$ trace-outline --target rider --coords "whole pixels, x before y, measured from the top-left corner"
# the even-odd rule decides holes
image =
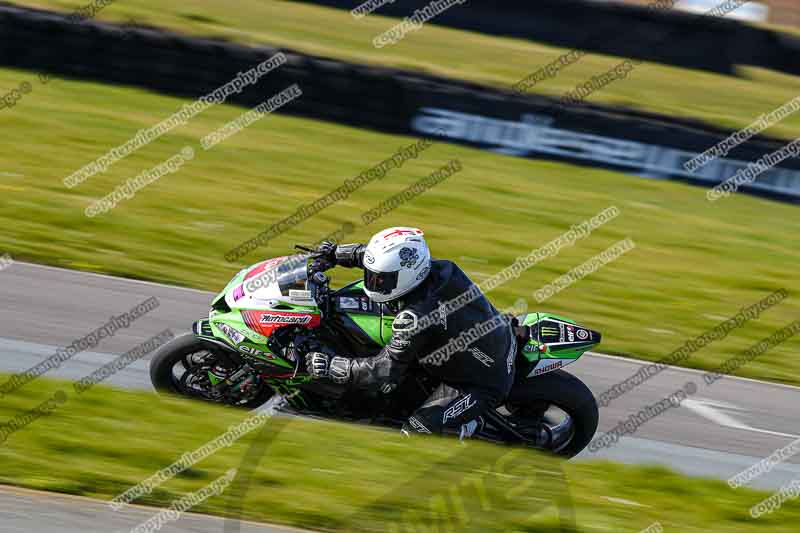
[[[376,356],[363,358],[333,357],[320,352],[307,353],[306,363],[309,373],[316,378],[328,378],[337,383],[389,393],[398,386],[411,363],[416,360],[441,383],[403,426],[402,433],[459,433],[461,438],[469,437],[483,427],[483,414],[500,404],[508,397],[514,378],[514,361],[517,343],[508,320],[498,312],[458,266],[448,260],[432,260],[421,229],[395,226],[375,234],[367,245],[357,244],[338,245],[326,241],[316,249],[320,256],[312,267],[320,271],[337,266],[364,268],[364,291],[374,302],[386,304],[396,315],[393,323],[391,340]],[[471,343],[455,342],[461,333],[470,330]],[[459,307],[448,306],[450,313],[444,313],[445,303],[460,296]],[[481,335],[475,334],[476,326],[485,322],[492,327],[480,326]]]

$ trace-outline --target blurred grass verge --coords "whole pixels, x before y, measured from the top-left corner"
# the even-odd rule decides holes
[[[710,370],[793,320],[800,314],[797,300],[800,220],[796,206],[737,194],[713,203],[706,202],[704,188],[567,164],[510,157],[451,144],[437,144],[375,182],[369,184],[234,263],[227,263],[223,254],[416,140],[311,120],[271,114],[207,152],[198,147],[200,138],[241,115],[245,109],[224,105],[210,109],[71,190],[63,186],[62,179],[179,109],[185,101],[141,90],[58,79],[35,87],[13,108],[3,110],[0,119],[10,136],[0,147],[0,251],[22,260],[219,291],[240,267],[290,252],[294,243],[313,243],[351,221],[357,228],[344,240],[362,243],[382,227],[413,224],[425,230],[436,257],[457,261],[477,283],[608,207],[616,205],[622,214],[581,240],[492,291],[489,298],[501,309],[524,297],[531,309],[561,313],[604,333],[602,352],[657,360],[776,289],[787,288],[789,299],[696,353],[683,365]],[[87,219],[83,209],[132,177],[163,162],[187,145],[195,147],[196,156],[176,173],[166,175],[104,215]],[[792,339],[739,369],[738,375],[799,385],[798,339]],[[636,248],[538,305],[532,293],[627,236],[635,242]],[[459,159],[464,170],[365,227],[361,215],[453,159]],[[0,87],[36,77],[31,71],[0,70]],[[357,271],[333,270],[334,281],[340,284],[357,277]]]
[[[520,39],[501,38],[427,24],[395,45],[379,49],[372,47],[372,38],[398,23],[399,19],[372,15],[356,21],[348,11],[300,3],[271,0],[229,0],[223,3],[212,0],[196,0],[171,4],[153,0],[127,0],[106,6],[96,17],[100,20],[146,24],[198,36],[213,36],[244,44],[284,46],[302,52],[355,62],[409,69],[506,88],[551,62],[569,50]],[[635,69],[626,79],[617,81],[588,97],[588,103],[619,105],[671,116],[698,119],[717,126],[738,129],[748,125],[760,115],[771,111],[797,96],[796,77],[755,68],[741,68],[738,78],[646,62]],[[620,61],[619,57],[590,54],[550,79],[538,84],[535,92],[558,97],[616,66]],[[88,0],[25,0],[12,3],[67,12],[88,4]],[[800,116],[793,116],[766,131],[765,135],[788,139],[800,137]],[[468,4],[453,9],[468,10]]]
[[[658,521],[666,531],[697,532],[794,532],[800,517],[800,502],[788,501],[778,511],[754,521],[747,511],[769,494],[747,489],[732,490],[723,482],[686,477],[659,467],[621,465],[610,463],[564,463],[531,451],[473,442],[461,447],[455,440],[434,438],[403,439],[395,432],[354,425],[278,417],[267,421],[264,432],[281,429],[254,464],[241,464],[249,447],[259,435],[259,429],[184,471],[134,503],[166,507],[176,499],[205,486],[231,468],[251,469],[249,489],[237,494],[234,483],[225,494],[207,500],[192,511],[227,516],[238,506],[232,499],[243,493],[241,518],[329,531],[560,531],[559,524],[576,524],[576,532],[607,531],[636,532]],[[0,483],[92,497],[109,500],[204,444],[248,416],[247,412],[183,399],[158,397],[151,393],[124,391],[99,386],[78,397],[69,383],[41,378],[3,399],[0,414],[5,421],[63,390],[68,400],[51,413],[11,435],[0,448]]]

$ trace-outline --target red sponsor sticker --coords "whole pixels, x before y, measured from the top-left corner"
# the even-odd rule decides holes
[[[316,314],[284,312],[272,311],[260,311],[249,310],[242,311],[245,321],[250,328],[259,333],[266,336],[270,336],[276,328],[295,325],[309,328],[313,328],[319,326],[321,319],[320,315]]]

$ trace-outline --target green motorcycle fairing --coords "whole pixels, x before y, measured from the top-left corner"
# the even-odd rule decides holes
[[[197,336],[224,343],[236,350],[244,356],[286,370],[280,381],[284,385],[307,382],[308,376],[293,376],[298,364],[269,349],[269,337],[275,329],[289,325],[299,325],[311,328],[319,326],[321,314],[308,289],[305,261],[291,260],[304,257],[297,255],[263,261],[238,272],[214,299],[208,319],[195,322],[194,331]],[[522,355],[533,365],[528,377],[537,376],[570,364],[601,341],[599,333],[579,325],[572,320],[548,313],[528,313],[517,318],[522,326],[530,326],[530,339],[522,350]],[[371,302],[363,291],[363,281],[355,281],[333,293],[334,312],[346,316],[378,347],[386,346],[391,337],[394,317],[384,305]],[[252,287],[252,280],[265,273],[269,269],[277,270],[277,275],[270,278],[257,288]]]
[[[549,313],[529,313],[518,317],[520,325],[529,326],[530,337],[522,352],[526,359],[533,365],[527,377],[534,377],[563,367],[573,363],[586,352],[601,343],[601,334],[578,324],[573,320]]]

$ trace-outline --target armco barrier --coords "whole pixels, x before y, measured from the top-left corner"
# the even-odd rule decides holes
[[[629,110],[593,105],[563,106],[554,99],[536,95],[521,95],[505,90],[394,69],[365,66],[284,51],[289,61],[240,93],[229,96],[229,103],[252,107],[295,82],[304,94],[278,111],[397,134],[433,136],[442,131],[441,139],[522,157],[557,159],[590,166],[602,166],[652,178],[681,179],[713,185],[730,177],[743,165],[783,146],[783,142],[758,137],[732,150],[728,157],[711,162],[692,175],[684,171],[681,164],[727,137],[731,132],[696,122]],[[62,14],[0,5],[0,64],[63,76],[136,86],[185,97],[200,97],[275,54],[278,49],[246,46],[219,41],[187,37],[156,29],[133,29],[124,37],[117,26],[98,22],[72,23]],[[792,158],[762,175],[752,186],[742,190],[797,201],[800,197],[800,162]],[[17,111],[33,103],[35,92],[17,105]]]
[[[737,64],[758,66],[791,74],[800,74],[800,39],[784,33],[756,27],[733,20],[711,18],[670,9],[668,0],[650,0],[646,4],[667,6],[661,9],[649,9],[639,6],[584,0],[469,0],[446,10],[426,23],[488,34],[526,39],[566,48],[637,59],[695,69],[732,74]],[[384,4],[373,14],[404,18],[429,4],[432,0],[403,0]],[[349,10],[361,5],[365,0],[294,0],[302,2]],[[396,22],[387,21],[387,29]]]

